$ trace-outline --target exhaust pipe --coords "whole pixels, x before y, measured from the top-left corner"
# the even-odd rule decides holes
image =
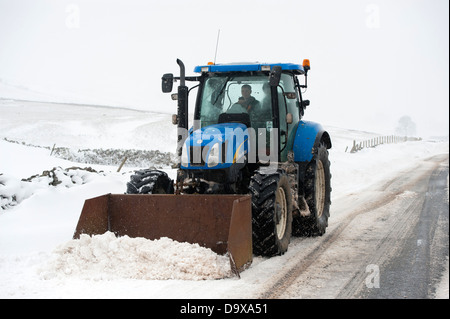
[[[183,143],[187,136],[188,124],[188,88],[185,84],[185,67],[183,62],[179,59],[177,59],[177,63],[180,68],[180,84],[178,87],[178,101],[177,105],[178,107],[177,111],[178,119],[178,138],[177,142],[178,148],[178,156],[181,156],[182,147],[182,143]]]

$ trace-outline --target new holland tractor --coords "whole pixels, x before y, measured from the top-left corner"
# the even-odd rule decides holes
[[[255,63],[209,64],[195,67],[196,76],[185,76],[184,62],[177,60],[181,75],[164,74],[162,78],[162,92],[172,93],[174,82],[179,82],[177,92],[171,95],[177,102],[177,114],[173,115],[173,123],[178,126],[178,163],[176,179],[172,180],[167,173],[161,170],[144,169],[135,172],[128,181],[126,194],[118,195],[110,194],[86,201],[74,238],[83,233],[94,234],[112,230],[118,235],[141,236],[152,239],[166,236],[177,240],[197,243],[220,253],[229,253],[232,266],[240,270],[250,263],[253,255],[271,256],[286,253],[292,235],[315,236],[324,234],[327,227],[330,210],[331,177],[328,150],[332,146],[330,136],[318,123],[301,120],[309,103],[302,95],[307,87],[307,76],[310,69],[309,60],[304,60],[302,65],[290,63]],[[193,120],[189,122],[188,96],[194,88],[197,92]],[[305,76],[302,85],[298,76]],[[194,82],[190,89],[185,82]]]

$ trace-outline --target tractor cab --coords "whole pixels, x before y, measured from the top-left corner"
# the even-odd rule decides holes
[[[280,146],[277,150],[277,161],[286,161],[288,144],[292,142],[299,122],[309,101],[302,101],[301,87],[296,75],[306,74],[308,67],[305,61],[305,67],[297,64],[269,64],[251,63],[198,66],[193,70],[202,74],[195,111],[194,118],[197,125],[196,129],[222,123],[233,122],[241,123],[255,132],[257,146],[261,143],[260,138],[265,137],[267,153],[270,153],[270,143],[275,143]]]
[[[227,152],[226,145],[217,146],[222,149],[212,153],[221,153],[213,158],[221,158],[210,162],[208,154],[217,143],[215,139],[205,142],[204,136],[208,137],[212,135],[219,136],[218,140],[226,138],[225,130],[233,130],[233,139],[236,139],[236,132],[243,129],[248,140],[239,150],[255,163],[263,159],[274,163],[286,161],[289,150],[292,150],[299,122],[309,101],[302,99],[301,89],[307,87],[306,82],[309,65],[309,60],[304,60],[303,65],[288,63],[265,64],[257,63],[210,64],[195,67],[193,71],[201,75],[187,78],[184,74],[184,64],[179,60],[176,60],[180,66],[180,77],[174,78],[172,74],[165,74],[162,79],[162,92],[171,92],[174,79],[180,80],[177,94],[172,94],[172,98],[178,101],[178,112],[174,117],[174,123],[179,126],[178,151],[182,168],[191,169],[199,169],[226,168],[235,163],[238,145]],[[190,90],[184,85],[185,81],[194,81],[199,83],[194,115],[194,121],[190,131],[188,131],[188,95]],[[297,75],[305,75],[305,85],[300,85]],[[197,156],[189,151],[197,151]],[[212,165],[220,162],[223,165]],[[192,132],[197,135],[194,138]]]

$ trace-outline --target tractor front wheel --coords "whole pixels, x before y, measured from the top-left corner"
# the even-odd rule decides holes
[[[127,194],[173,194],[174,192],[173,180],[170,179],[166,172],[157,170],[147,169],[136,171],[130,178],[130,182],[127,183]]]
[[[253,241],[253,251],[255,255],[269,256],[280,255],[287,251],[290,241],[292,229],[292,198],[288,176],[283,171],[279,171],[269,174],[265,174],[261,172],[257,172],[251,179],[249,187],[252,198],[252,219]]]

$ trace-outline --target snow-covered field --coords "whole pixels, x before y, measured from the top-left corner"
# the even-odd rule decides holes
[[[255,258],[252,266],[237,279],[230,274],[228,260],[196,245],[175,242],[165,238],[155,241],[138,238],[116,238],[110,234],[92,237],[84,236],[79,240],[71,240],[85,199],[108,193],[123,193],[130,175],[136,167],[126,165],[117,173],[118,165],[95,164],[70,161],[51,154],[53,145],[70,149],[158,150],[162,152],[174,152],[176,144],[176,129],[171,123],[169,114],[159,114],[127,109],[63,104],[19,102],[11,100],[0,100],[0,271],[0,298],[251,298],[257,296],[263,286],[261,279],[275,272],[283,263],[285,256],[270,258]],[[399,171],[433,155],[449,152],[448,141],[427,140],[383,145],[351,154],[344,150],[352,145],[353,140],[361,141],[374,137],[378,134],[325,126],[332,138],[333,147],[330,151],[332,174],[333,200],[359,192]],[[448,298],[448,262],[445,284],[435,296]],[[340,213],[331,207],[330,225],[339,220]],[[174,179],[176,172],[167,165],[162,168]],[[294,244],[290,249],[293,253],[302,247]]]

